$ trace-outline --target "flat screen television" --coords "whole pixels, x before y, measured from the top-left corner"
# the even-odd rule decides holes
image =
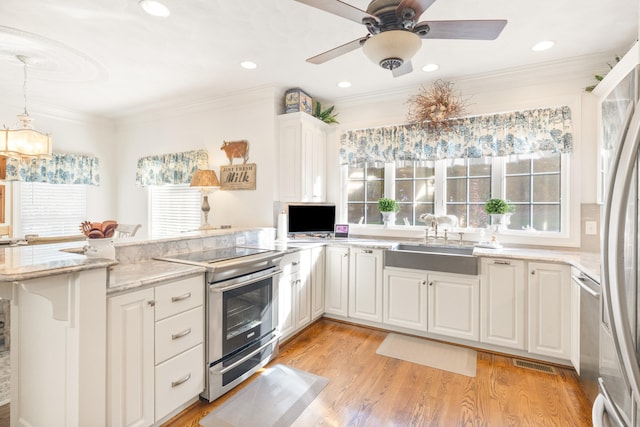
[[[335,225],[335,205],[329,204],[288,204],[288,233],[293,234],[333,234]]]

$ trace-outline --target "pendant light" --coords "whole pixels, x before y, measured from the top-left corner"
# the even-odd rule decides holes
[[[0,131],[0,155],[10,157],[52,157],[52,143],[50,135],[42,133],[34,129],[31,123],[34,120],[28,115],[27,106],[27,70],[29,61],[28,57],[21,55],[16,55],[17,59],[23,63],[24,69],[23,98],[24,96],[24,112],[17,115],[18,122],[15,129],[11,129],[5,128]]]

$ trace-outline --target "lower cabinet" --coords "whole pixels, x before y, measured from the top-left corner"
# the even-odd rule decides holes
[[[428,332],[475,341],[479,341],[479,290],[480,284],[478,279],[474,277],[465,277],[461,275],[451,275],[429,274],[428,279]]]
[[[481,342],[522,350],[526,350],[526,330],[527,326],[526,319],[526,264],[524,260],[481,258],[482,279],[481,296]]]
[[[342,246],[327,246],[325,250],[326,263],[325,274],[325,313],[342,316],[348,316],[348,296],[349,274],[349,248]]]
[[[397,326],[424,332],[427,332],[427,274],[418,270],[407,270],[403,269],[385,268],[383,276],[383,323],[388,325]]]
[[[383,317],[382,312],[382,284],[383,262],[383,250],[377,249],[351,248],[349,259],[349,276],[348,317],[376,322],[381,322]]]
[[[107,426],[149,426],[161,420],[201,393],[204,388],[204,275],[193,277],[163,284],[150,288],[110,297],[107,304],[107,346],[108,350],[107,383]]]
[[[535,354],[549,356],[569,360],[571,356],[571,290],[570,265],[530,262],[528,266],[528,282],[529,340],[528,352]]]
[[[323,316],[325,309],[325,247],[322,246],[311,248],[311,267],[312,307],[312,320],[315,320]]]

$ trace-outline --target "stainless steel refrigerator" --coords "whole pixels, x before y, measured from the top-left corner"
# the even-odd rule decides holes
[[[602,290],[599,335],[599,393],[593,405],[592,418],[594,426],[640,426],[640,320],[638,314],[640,306],[640,294],[638,290],[640,263],[640,254],[638,250],[639,218],[638,212],[639,188],[640,113],[639,94],[640,49],[637,42],[598,86],[594,92],[599,98],[600,118],[602,204],[602,242],[601,246],[602,264],[601,280]]]

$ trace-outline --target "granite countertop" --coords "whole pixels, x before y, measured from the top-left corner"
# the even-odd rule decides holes
[[[132,264],[115,265],[110,268],[109,279],[107,294],[117,293],[136,288],[151,286],[164,281],[183,278],[195,274],[203,274],[207,268],[165,261],[153,260],[148,261]]]
[[[68,252],[64,250],[76,248],[85,242],[69,242],[60,244],[17,246],[10,246],[0,247],[0,282],[8,282],[32,279],[48,276],[54,274],[61,274],[97,268],[109,267],[116,262],[112,260],[97,258],[90,258],[83,255]]]

